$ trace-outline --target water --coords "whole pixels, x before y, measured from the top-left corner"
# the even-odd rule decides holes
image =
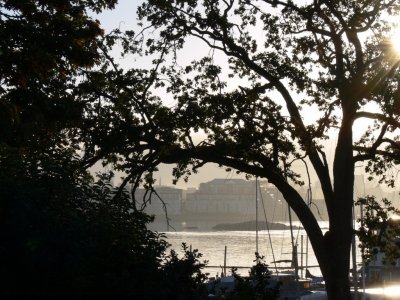
[[[171,248],[180,253],[182,249],[181,244],[184,242],[193,249],[198,249],[203,255],[203,259],[208,261],[208,266],[217,266],[219,267],[206,268],[205,272],[209,273],[209,276],[215,276],[221,273],[224,262],[224,250],[227,245],[227,266],[238,266],[249,267],[254,264],[256,245],[256,233],[252,231],[213,231],[209,232],[166,232],[167,240],[171,245]],[[272,243],[272,249],[271,248],[267,231],[259,231],[259,253],[265,256],[265,260],[271,271],[275,272],[274,268],[272,250],[275,256],[275,260],[291,260],[292,256],[291,236],[289,230],[274,230],[270,231]],[[304,230],[294,230],[294,237],[297,241],[298,249],[298,261],[301,266],[301,236],[303,236],[303,265],[306,266],[306,257],[308,258],[308,267],[311,273],[321,277],[321,272],[311,246],[308,242],[308,255],[306,256],[306,234]],[[393,286],[385,286],[377,288],[370,288],[366,290],[367,299],[400,299],[400,285]],[[242,275],[248,275],[248,269],[238,269],[238,273]],[[357,247],[357,263],[361,263],[361,256]],[[320,222],[321,229],[327,227],[327,222]],[[289,266],[289,264],[281,264],[281,266]],[[295,222],[295,227],[300,224]]]
[[[218,266],[215,268],[207,268],[206,272],[210,273],[210,277],[220,273],[224,264],[224,250],[227,245],[227,266],[249,267],[254,265],[255,254],[256,250],[256,233],[252,231],[214,231],[212,232],[167,232],[167,241],[171,244],[171,248],[175,250],[179,253],[183,242],[194,249],[198,249],[203,255],[203,259],[208,261],[208,266]],[[265,256],[265,261],[269,266],[270,270],[274,271],[274,255],[276,261],[281,260],[292,260],[292,250],[290,230],[270,230],[272,245],[272,249],[269,240],[268,231],[259,231],[258,235],[259,245],[258,247],[260,255]],[[308,255],[306,255],[306,234],[304,230],[294,230],[294,237],[297,242],[298,252],[298,264],[304,266],[307,264],[311,273],[320,276],[321,272],[311,246],[308,242]],[[238,269],[238,273],[244,275],[248,275],[248,269]],[[286,267],[291,265],[290,263],[281,263],[276,266]],[[303,236],[303,251],[301,251],[301,236]],[[321,224],[323,228],[327,224]]]

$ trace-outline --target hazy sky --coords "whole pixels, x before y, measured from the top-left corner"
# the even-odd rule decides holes
[[[113,10],[104,12],[96,17],[100,20],[102,27],[108,31],[118,27],[122,30],[129,30],[140,31],[137,25],[136,12],[137,6],[144,1],[138,0],[120,0],[118,6]],[[200,170],[199,174],[192,175],[187,184],[182,181],[178,183],[178,187],[184,188],[191,187],[196,187],[201,183],[216,178],[245,178],[242,174],[239,175],[234,172],[226,172],[224,169],[212,164],[208,164]],[[196,56],[202,56],[209,50],[201,47],[199,41],[191,40],[187,43],[187,49],[180,58],[185,64],[189,62]],[[157,180],[161,179],[163,185],[172,185],[172,178],[171,174],[172,166],[164,166],[160,166],[160,172],[156,176]],[[333,134],[331,139],[326,142],[326,152],[328,161],[332,161],[336,144],[335,134]],[[367,125],[366,121],[361,120],[354,123],[355,137],[359,136],[360,134]],[[127,63],[139,67],[146,67],[146,63],[148,64],[149,60],[129,58]],[[299,161],[297,171],[305,173],[303,166]],[[221,57],[217,57],[219,63],[224,64]],[[311,113],[305,116],[305,122],[311,115],[315,115]],[[356,173],[362,173],[361,168],[357,168]],[[163,94],[164,99],[170,99]],[[232,83],[237,86],[237,81]]]
[[[136,23],[137,23],[136,16],[136,9],[139,4],[144,1],[138,0],[119,0],[119,2],[114,10],[109,10],[102,13],[97,17],[100,21],[103,28],[109,30],[116,28],[121,28],[122,30],[129,29],[137,28]]]
[[[104,12],[96,17],[100,20],[102,27],[108,31],[114,28],[119,28],[122,30],[133,30],[137,32],[138,30],[136,15],[136,9],[139,4],[143,2],[139,0],[120,0],[118,6],[113,10]],[[243,174],[238,175],[236,172],[228,172],[214,164],[208,164],[201,169],[200,169],[199,173],[191,176],[188,183],[183,182],[183,180],[178,182],[177,187],[183,188],[196,187],[202,182],[208,181],[214,178],[244,178]],[[160,167],[160,171],[156,176],[158,182],[161,178],[162,185],[172,185],[172,165],[162,165]],[[191,47],[196,48],[193,40],[191,45]],[[140,60],[134,62],[134,63],[143,64]],[[193,58],[187,58],[187,60],[191,59]]]
[[[116,9],[104,12],[96,17],[100,20],[100,21],[103,28],[107,31],[109,31],[115,28],[119,28],[122,30],[133,30],[137,32],[141,29],[137,26],[136,11],[136,7],[144,1],[138,0],[120,0],[116,8]],[[176,185],[181,188],[196,187],[202,182],[208,181],[214,178],[244,178],[244,174],[238,174],[234,171],[228,172],[214,164],[208,164],[200,169],[199,173],[191,176],[188,183],[181,181]],[[206,55],[208,50],[204,47],[201,47],[201,42],[194,40],[190,40],[186,45],[186,50],[181,55],[180,60],[184,63],[188,63],[195,58],[194,56],[200,57]],[[160,167],[160,171],[156,176],[158,182],[161,178],[162,185],[171,185],[173,179],[171,175],[173,166],[162,165]],[[128,61],[124,61],[124,63],[136,65],[134,67],[146,67],[146,60],[141,59],[128,58]],[[330,149],[335,144],[335,140],[333,139],[328,141],[327,145]],[[300,161],[296,170],[305,173],[304,169]],[[332,151],[329,149],[327,154],[329,159],[334,157]],[[227,63],[222,61],[222,56],[217,56],[218,63]],[[233,82],[230,78],[230,85],[237,86],[239,82]],[[163,95],[164,99],[165,102],[165,95]]]

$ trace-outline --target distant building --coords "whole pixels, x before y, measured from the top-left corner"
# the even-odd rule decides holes
[[[215,224],[252,221],[256,220],[256,197],[258,200],[258,215],[259,221],[264,221],[266,216],[268,222],[288,222],[288,206],[282,195],[277,188],[265,180],[259,180],[259,188],[256,192],[256,180],[232,179],[215,179],[200,184],[198,189],[192,188],[186,190],[165,186],[156,186],[155,190],[162,200],[159,199],[157,195],[153,194],[150,202],[149,195],[143,199],[146,193],[146,189],[138,189],[135,194],[137,205],[141,205],[143,201],[148,202],[145,209],[147,213],[156,216],[154,224],[156,230],[169,230],[169,225],[178,230],[188,228],[211,229]],[[324,201],[313,198],[310,208],[319,220],[327,220],[327,215]],[[298,191],[304,199],[306,199],[307,189],[304,188]],[[165,217],[164,204],[166,205],[169,221]],[[296,215],[292,212],[292,220],[298,220]],[[170,224],[166,227],[166,223]]]
[[[187,194],[185,209],[186,212],[195,213],[240,213],[247,214],[254,212],[255,190],[255,183],[243,180],[244,179],[232,179],[228,180],[222,179],[215,179],[206,183],[201,183],[198,190],[193,193]]]
[[[137,201],[140,206],[145,200],[147,202],[145,212],[149,214],[160,215],[165,215],[164,203],[166,208],[169,215],[180,215],[182,212],[183,194],[183,190],[172,187],[164,186],[156,186],[155,189],[158,195],[153,194],[151,199],[149,199],[150,193],[147,194],[145,198],[146,190],[142,188],[137,190],[135,194],[136,201]]]
[[[246,217],[255,220],[256,194],[256,185],[255,181],[249,181],[242,179],[215,179],[205,183],[201,183],[198,190],[192,193],[188,193],[185,205],[185,213],[194,214],[221,215],[243,216],[242,222]],[[284,203],[282,195],[276,189],[266,181],[260,181],[260,187],[258,194],[260,212],[260,216],[263,215],[261,211],[265,207],[268,216],[271,217],[275,210],[279,211],[275,206],[281,207]],[[263,199],[264,207],[262,205],[261,201]]]

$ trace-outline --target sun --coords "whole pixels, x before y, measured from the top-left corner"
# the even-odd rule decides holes
[[[397,27],[393,29],[390,39],[392,45],[394,50],[398,53],[400,54],[400,27]]]

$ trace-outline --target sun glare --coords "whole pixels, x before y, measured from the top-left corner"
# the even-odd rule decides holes
[[[397,285],[393,286],[389,286],[381,288],[374,288],[366,289],[366,293],[372,295],[379,295],[383,296],[390,297],[390,299],[399,299],[400,295],[400,286],[395,286]]]
[[[400,220],[400,215],[394,215],[390,217],[392,220],[396,221]]]
[[[400,53],[400,28],[398,27],[396,27],[393,31],[390,38],[392,45],[394,49],[397,53]]]
[[[387,296],[392,296],[390,297],[396,296],[400,296],[400,286],[390,286],[385,288],[384,289],[384,294]]]

